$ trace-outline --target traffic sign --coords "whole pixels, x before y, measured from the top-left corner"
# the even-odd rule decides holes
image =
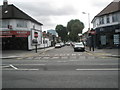
[[[38,38],[38,32],[34,32],[34,37],[37,38]]]
[[[96,33],[96,31],[90,31],[91,35],[95,35]]]

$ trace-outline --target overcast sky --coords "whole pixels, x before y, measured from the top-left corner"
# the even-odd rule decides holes
[[[61,25],[67,26],[67,22],[68,22],[72,19],[78,19],[85,24],[85,26],[84,33],[87,30],[88,26],[88,14],[82,14],[82,12],[90,13],[90,20],[92,20],[95,15],[96,15],[102,10],[109,4],[114,0],[8,0],[9,5],[10,4],[13,4],[26,13],[35,19],[43,24],[43,30],[55,29],[55,28],[57,24],[63,24]],[[3,0],[0,0],[0,5],[4,4],[3,3]],[[92,23],[91,26],[92,28]]]

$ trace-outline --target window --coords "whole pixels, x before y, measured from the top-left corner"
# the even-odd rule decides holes
[[[100,17],[99,22],[100,24],[104,24],[104,17]]]
[[[101,41],[101,45],[106,45],[106,36],[104,35],[102,36],[100,36]]]
[[[107,23],[110,23],[110,19],[108,14],[106,18]]]
[[[27,21],[22,20],[18,20],[17,23],[17,27],[22,28],[27,28]]]
[[[114,34],[113,39],[114,37],[114,44],[120,44],[120,35],[118,34]]]
[[[0,20],[0,28],[2,28],[2,20]]]
[[[117,14],[113,14],[112,17],[112,22],[117,22],[118,21],[118,17]]]
[[[1,21],[0,22],[0,27],[4,28],[8,28],[9,22],[8,20],[3,20]]]

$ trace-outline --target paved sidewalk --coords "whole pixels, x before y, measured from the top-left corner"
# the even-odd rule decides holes
[[[43,49],[38,49],[37,52],[37,54],[35,50],[30,51],[24,50],[8,50],[2,51],[2,55],[0,55],[1,57],[0,58],[3,59],[9,59],[16,58],[25,57],[36,56],[49,50],[54,49],[54,47],[51,47]]]
[[[86,47],[86,52],[88,52],[94,55],[100,56],[101,54],[101,56],[114,57],[120,58],[120,49],[99,49],[95,48],[93,52],[91,48],[91,52],[89,49],[89,47]]]

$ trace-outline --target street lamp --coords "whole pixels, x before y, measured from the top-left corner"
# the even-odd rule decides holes
[[[90,32],[90,13],[82,12],[82,14],[88,14],[88,29]]]
[[[87,43],[89,47],[90,51],[91,51],[91,42],[92,44],[91,40],[91,36],[89,36],[90,30],[90,14],[85,12],[82,12],[82,14],[87,14],[88,16],[88,28],[87,41],[89,43]],[[92,39],[93,39],[93,38],[92,37]],[[93,50],[94,50],[94,49],[93,48]]]

